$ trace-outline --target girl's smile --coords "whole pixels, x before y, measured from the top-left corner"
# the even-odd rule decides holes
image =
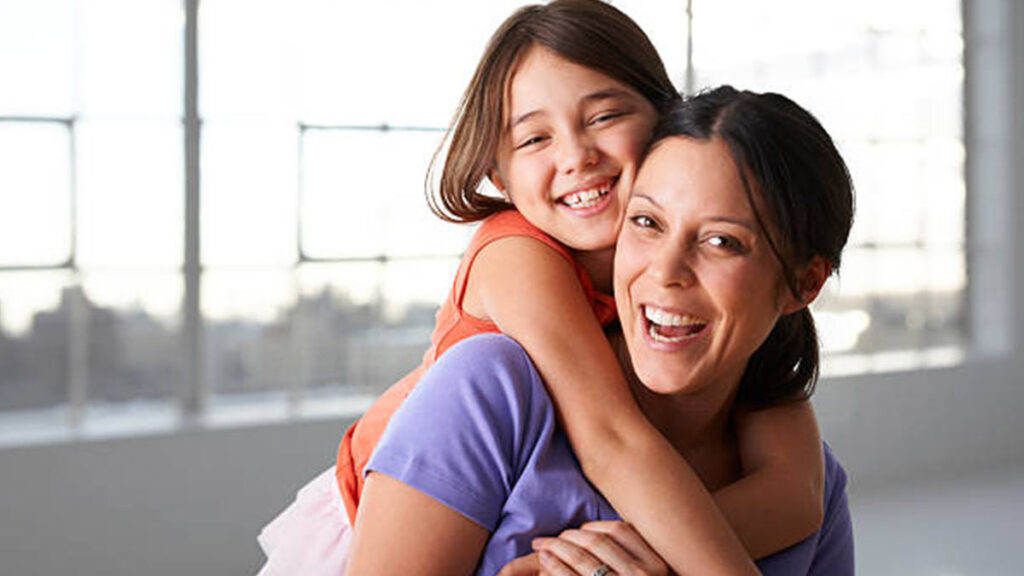
[[[496,169],[490,174],[494,184],[532,224],[574,250],[587,251],[605,250],[614,246],[632,182],[656,121],[655,108],[638,92],[600,72],[572,62],[543,47],[535,46],[527,51],[513,72],[506,88],[503,131],[498,147]]]

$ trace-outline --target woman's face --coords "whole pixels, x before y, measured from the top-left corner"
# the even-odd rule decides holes
[[[656,121],[655,108],[637,91],[597,71],[574,63],[543,47],[535,46],[528,50],[514,72],[506,93],[502,135],[497,152],[497,170],[491,174],[492,180],[530,222],[569,247],[580,250],[602,250],[614,246],[631,185]]]
[[[618,241],[614,273],[614,288],[623,331],[636,374],[646,387],[657,393],[725,394],[736,388],[751,355],[767,337],[780,315],[796,310],[801,306],[785,285],[780,264],[761,231],[728,148],[719,138],[708,141],[672,136],[656,144],[639,171]]]

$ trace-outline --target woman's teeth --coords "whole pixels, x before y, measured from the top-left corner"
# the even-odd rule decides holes
[[[644,315],[649,324],[648,329],[649,336],[657,342],[672,343],[681,342],[698,333],[707,325],[707,321],[697,317],[672,313],[662,309],[644,306]]]
[[[598,204],[600,198],[608,194],[610,187],[602,187],[573,193],[566,196],[562,199],[563,203],[571,208],[586,208],[594,206]]]

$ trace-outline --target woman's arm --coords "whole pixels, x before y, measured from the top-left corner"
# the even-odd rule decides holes
[[[529,353],[546,384],[561,421],[585,473],[610,502],[678,573],[695,570],[702,574],[733,574],[756,573],[756,568],[696,474],[640,410],[629,389],[616,358],[580,286],[571,265],[551,248],[531,238],[513,237],[496,241],[479,252],[470,275],[464,307],[471,313],[491,319],[505,333],[517,340]],[[770,498],[774,496],[748,490],[751,499]],[[754,527],[765,532],[778,529],[773,525]]]
[[[442,576],[472,574],[489,535],[484,528],[435,499],[401,482],[381,473],[371,473],[367,478],[356,522],[350,555],[347,566],[347,573],[356,575],[369,574],[383,576],[390,575],[407,576],[412,574]]]
[[[823,513],[824,475],[824,460],[821,440],[811,402],[804,400],[753,412],[743,411],[736,414],[736,423],[743,478],[714,492],[714,499],[753,558],[761,558],[798,542],[811,535],[821,524]],[[772,497],[752,497],[759,492]],[[777,531],[763,529],[772,526],[780,527]]]

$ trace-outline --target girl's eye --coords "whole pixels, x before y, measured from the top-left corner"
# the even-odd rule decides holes
[[[543,136],[534,136],[522,141],[518,146],[517,144],[516,149],[522,149],[541,142],[545,139]]]
[[[616,111],[617,112],[609,112],[600,114],[594,118],[591,122],[591,124],[597,124],[604,123],[624,115],[624,113]]]

